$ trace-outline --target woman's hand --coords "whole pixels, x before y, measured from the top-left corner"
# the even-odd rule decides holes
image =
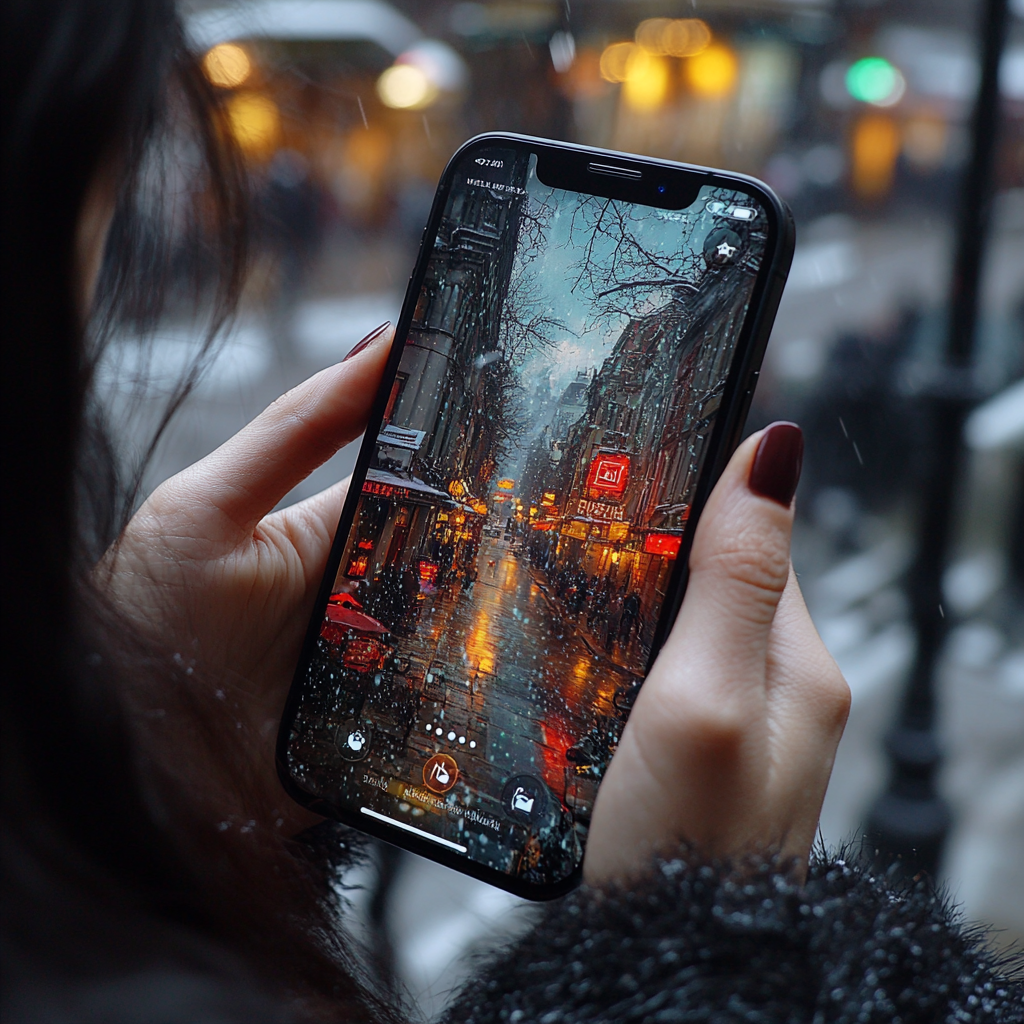
[[[798,861],[798,873],[805,871],[836,749],[847,718],[850,690],[810,620],[790,563],[792,500],[801,467],[802,437],[796,425],[778,423],[747,439],[734,455],[708,501],[697,530],[690,558],[690,581],[679,616],[640,693],[597,798],[584,866],[587,882],[624,881],[647,865],[651,856],[685,839],[709,856],[733,857],[754,851],[774,851]]]
[[[226,819],[266,818],[292,832],[319,820],[285,796],[274,767],[274,742],[284,704],[347,489],[347,480],[279,512],[270,512],[291,489],[364,429],[394,333],[387,323],[358,344],[342,362],[319,373],[286,394],[208,457],[166,481],[153,492],[98,570],[98,578],[124,613],[188,672],[195,665],[195,685],[214,691],[204,696],[226,702],[225,726],[234,728],[233,742],[241,740],[248,764],[224,765],[222,748],[204,752],[197,737],[168,721],[154,738],[163,748],[163,756],[195,765],[188,775],[217,798],[245,790],[237,805],[218,808]]]

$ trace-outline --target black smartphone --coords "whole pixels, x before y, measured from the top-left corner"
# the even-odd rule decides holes
[[[442,176],[400,318],[388,367],[367,430],[279,733],[277,769],[293,798],[322,814],[533,900],[554,897],[578,884],[595,795],[640,686],[683,600],[689,544],[703,503],[738,441],[793,252],[794,230],[787,209],[765,185],[742,175],[508,134],[487,134],[469,141],[453,156]]]

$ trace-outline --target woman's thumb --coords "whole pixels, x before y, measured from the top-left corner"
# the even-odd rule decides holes
[[[735,452],[703,511],[690,555],[690,576],[686,600],[662,656],[678,647],[695,669],[694,659],[706,659],[707,679],[746,681],[763,680],[769,633],[790,569],[790,539],[793,517],[792,501],[800,474],[803,450],[803,434],[796,424],[779,422],[748,438]]]

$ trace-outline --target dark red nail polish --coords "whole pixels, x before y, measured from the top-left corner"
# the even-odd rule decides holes
[[[750,472],[748,484],[753,492],[788,507],[793,499],[801,473],[804,444],[802,430],[798,425],[788,422],[779,422],[771,425],[765,430],[756,452]]]
[[[385,331],[391,325],[391,321],[387,320],[359,341],[345,356],[342,361],[347,361],[365,349]]]

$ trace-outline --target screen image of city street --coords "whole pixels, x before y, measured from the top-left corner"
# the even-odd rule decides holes
[[[382,820],[526,883],[558,883],[578,868],[597,791],[637,694],[687,525],[695,488],[768,236],[764,209],[742,192],[705,186],[686,210],[659,209],[551,188],[537,178],[535,157],[525,148],[470,149],[457,166],[365,481],[290,729],[287,768],[303,790],[368,822]]]

